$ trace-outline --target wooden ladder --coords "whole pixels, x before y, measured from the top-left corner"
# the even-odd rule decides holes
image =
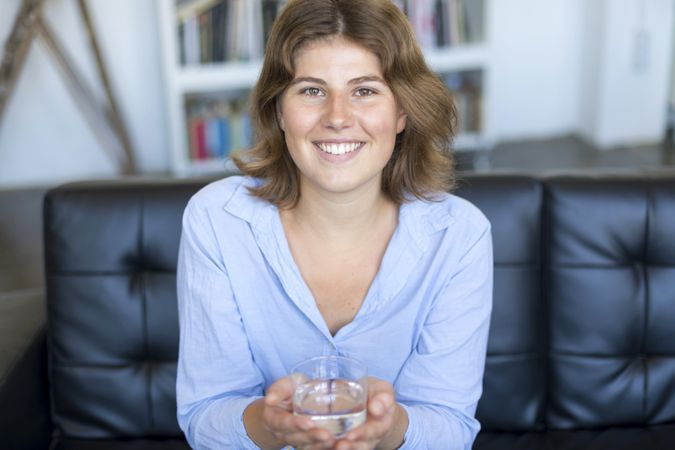
[[[35,37],[39,37],[61,70],[67,86],[86,120],[92,128],[108,155],[123,174],[131,174],[137,172],[133,149],[112,91],[105,64],[100,51],[95,32],[85,0],[77,0],[91,50],[96,60],[97,72],[105,93],[106,103],[99,104],[92,90],[66,53],[49,26],[42,18],[43,0],[23,0],[6,43],[3,57],[0,63],[0,122],[1,122],[32,42]]]

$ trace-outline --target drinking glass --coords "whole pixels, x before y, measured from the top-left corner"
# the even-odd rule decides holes
[[[366,418],[367,386],[367,371],[365,365],[356,359],[340,356],[319,356],[301,362],[292,369],[291,377],[295,386],[293,398],[293,412],[297,415],[308,415],[316,425],[329,431],[338,438],[343,436],[348,431],[364,423]]]

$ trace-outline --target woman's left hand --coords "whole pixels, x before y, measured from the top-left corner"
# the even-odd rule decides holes
[[[408,423],[407,415],[401,406],[396,403],[393,386],[389,382],[370,377],[368,381],[368,395],[367,418],[364,424],[350,431],[335,444],[335,450],[359,450],[386,449],[395,449],[401,446]]]

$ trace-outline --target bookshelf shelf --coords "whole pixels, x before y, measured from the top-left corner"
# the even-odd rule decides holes
[[[444,72],[461,71],[469,69],[480,69],[486,66],[488,62],[488,54],[487,47],[482,44],[475,43],[455,46],[444,49],[427,50],[425,53],[425,58],[430,67],[437,72],[444,73]]]
[[[183,92],[204,92],[235,89],[243,89],[250,88],[259,75],[261,68],[261,62],[258,61],[254,62],[232,63],[234,62],[222,63],[205,64],[201,66],[189,66],[178,68],[176,75],[176,83]]]
[[[243,126],[250,133],[250,124],[242,106],[260,73],[261,63],[259,57],[251,60],[222,61],[224,54],[233,48],[227,44],[216,51],[216,44],[204,46],[203,34],[212,38],[216,28],[194,28],[196,23],[203,24],[203,16],[225,0],[158,0],[158,14],[161,37],[172,163],[172,170],[176,175],[185,176],[223,172],[234,169],[226,154],[232,149],[251,145],[239,129]],[[476,23],[470,38],[451,46],[424,50],[429,66],[442,77],[455,92],[460,114],[460,133],[453,142],[453,148],[458,151],[489,148],[487,123],[484,119],[485,111],[484,73],[488,72],[490,63],[489,48],[486,37],[489,33],[483,30],[490,0],[447,0],[451,3],[469,5],[473,8],[481,1],[479,9],[483,21],[478,26],[482,38],[476,39]],[[257,35],[250,30],[256,27],[247,27],[237,45],[247,47],[249,40],[259,41],[264,27],[258,27]],[[254,17],[264,22],[266,18],[266,6],[258,10],[254,7],[245,13],[239,10],[237,19]],[[434,0],[402,0],[395,3],[406,6],[409,13],[423,3],[433,4]],[[220,144],[218,153],[212,149],[218,137],[231,140],[228,148],[223,150]],[[246,9],[256,2],[269,5],[271,0],[245,0]],[[189,43],[199,46],[195,51],[187,49]],[[192,16],[192,31],[186,29]],[[216,24],[212,14],[207,23]],[[200,33],[195,40],[195,29]],[[282,5],[285,0],[277,0]]]

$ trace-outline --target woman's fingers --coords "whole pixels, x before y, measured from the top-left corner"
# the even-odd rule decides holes
[[[290,410],[294,387],[292,380],[288,377],[283,377],[271,385],[268,389],[265,398],[265,404],[269,406],[279,406]]]
[[[293,414],[291,401],[294,389],[294,384],[288,376],[278,380],[268,388],[264,401],[263,417],[266,428],[280,440],[294,446],[309,450],[319,450],[332,448],[336,439],[326,430],[317,427],[309,417]]]
[[[347,433],[345,437],[337,443],[336,450],[362,450],[373,449],[391,430],[394,423],[394,415],[396,406],[393,387],[388,382],[372,378],[368,381],[369,399],[367,405],[368,413],[366,422],[362,425]]]
[[[370,377],[368,383],[368,396],[369,400],[368,405],[370,414],[384,413],[377,405],[377,403],[381,403],[384,410],[392,406],[395,400],[395,393],[392,385],[382,380]]]
[[[302,445],[304,449],[307,445],[316,445],[318,449],[327,448],[331,448],[335,440],[331,433],[321,428],[316,427],[312,421],[308,417],[297,416],[284,411],[270,411],[269,416],[266,417],[269,429],[278,439],[295,446]],[[274,407],[266,408],[266,415],[268,410],[276,409]]]
[[[375,394],[368,402],[368,411],[369,415],[379,418],[391,412],[391,410],[395,403],[394,397],[393,393],[387,391],[383,391]]]
[[[263,414],[266,427],[278,437],[299,432],[307,432],[317,427],[315,425],[309,417],[295,415],[284,408],[276,405],[266,405]]]
[[[327,430],[317,427],[309,417],[293,414],[291,401],[295,385],[289,377],[285,377],[271,385],[264,400],[264,418],[265,424],[269,431],[273,433],[277,439],[304,450],[320,450],[324,449],[345,450],[371,450],[391,431],[394,421],[394,414],[396,405],[393,386],[387,382],[373,378],[369,379],[368,388],[367,418],[364,424],[352,430],[343,438],[338,441]]]
[[[325,430],[316,427],[315,429],[305,432],[292,433],[287,435],[288,441],[291,444],[296,447],[300,446],[304,450],[320,450],[333,448],[335,442],[335,438]]]

